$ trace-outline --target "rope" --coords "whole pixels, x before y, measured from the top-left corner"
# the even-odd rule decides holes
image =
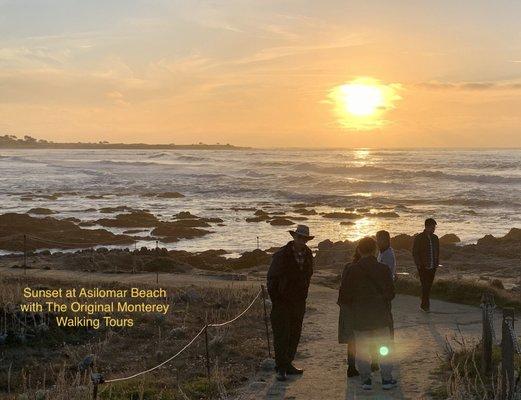
[[[189,342],[179,351],[171,357],[157,365],[153,367],[148,369],[126,377],[112,379],[103,381],[106,383],[110,383],[124,381],[129,380],[142,375],[146,374],[155,370],[159,368],[173,360],[180,355],[192,345],[198,337],[202,335],[208,327],[221,327],[229,324],[234,322],[244,315],[248,311],[250,310],[257,300],[262,293],[262,290],[260,290],[255,297],[245,310],[244,310],[233,319],[223,323],[213,324],[209,324],[203,327]]]
[[[87,242],[64,242],[47,239],[45,239],[35,236],[31,235],[27,235],[27,238],[30,238],[34,240],[39,241],[43,243],[51,244],[68,245],[73,246],[77,245],[86,246],[84,245],[91,246],[96,246],[109,245],[111,244],[106,244]],[[120,243],[128,243],[137,242],[136,240],[132,239],[124,239],[122,238]]]
[[[139,372],[133,375],[127,377],[111,379],[104,382],[109,383],[129,380],[153,371],[157,369],[171,361],[177,357],[181,354],[192,345],[199,336],[205,331],[206,327],[205,325],[194,338],[178,352],[174,355],[168,359],[157,365],[151,368],[144,371]]]
[[[248,312],[262,293],[262,290],[260,290],[252,301],[246,309],[234,318],[233,319],[223,323],[217,323],[207,325],[210,327],[221,327],[225,326],[234,322],[240,318],[247,312]]]

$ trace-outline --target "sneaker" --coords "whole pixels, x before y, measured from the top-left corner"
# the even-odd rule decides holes
[[[347,370],[347,376],[350,377],[355,377],[360,375],[358,370],[354,367],[349,366]]]
[[[429,313],[430,311],[429,307],[425,306],[420,306],[419,310],[420,308],[420,312],[421,311],[425,313]]]
[[[382,386],[383,390],[389,390],[393,388],[397,385],[397,381],[395,379],[391,378],[390,380],[382,380]]]
[[[287,375],[302,375],[304,371],[303,369],[300,369],[296,367],[292,364],[290,363],[286,370]]]
[[[372,390],[372,383],[371,378],[369,378],[362,382],[362,389],[365,390]]]

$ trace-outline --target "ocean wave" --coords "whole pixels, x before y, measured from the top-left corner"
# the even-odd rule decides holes
[[[521,183],[521,177],[517,177],[505,176],[489,174],[481,174],[477,175],[471,174],[455,174],[447,173],[440,171],[429,171],[424,170],[413,173],[420,176],[435,178],[453,180],[461,182],[472,182],[479,183],[496,184],[500,184]]]
[[[134,161],[121,161],[107,160],[103,160],[98,163],[100,163],[109,165],[128,166],[157,166],[164,165],[159,163],[154,162]]]
[[[29,158],[21,156],[2,156],[1,159],[7,161],[12,161],[25,163],[36,164],[47,164],[47,163],[42,161]]]
[[[255,161],[251,162],[251,165],[255,166],[264,167],[286,167],[284,168],[294,165],[300,165],[304,164],[302,162],[288,161],[282,161],[270,160],[264,161],[266,160],[262,160],[260,161]]]
[[[521,183],[521,177],[515,176],[505,176],[494,174],[457,174],[449,173],[437,170],[425,170],[411,171],[394,169],[390,169],[382,167],[365,165],[366,166],[322,166],[310,163],[305,163],[304,167],[309,171],[324,174],[351,175],[356,176],[364,176],[371,175],[377,177],[384,177],[392,180],[393,178],[400,179],[430,178],[459,181],[460,182],[469,182],[495,184],[502,184]]]
[[[184,161],[206,161],[209,159],[205,157],[204,157],[188,155],[177,155],[176,158],[177,160]]]
[[[476,198],[460,197],[453,197],[449,198],[442,198],[420,199],[406,199],[394,200],[400,203],[412,206],[415,205],[435,205],[456,206],[460,206],[472,208],[486,208],[490,207],[513,208],[517,208],[521,206],[521,203],[514,201],[497,200],[485,199],[477,197]]]
[[[161,158],[168,155],[167,153],[156,153],[158,154],[153,154],[148,156],[149,159],[152,159]]]
[[[238,172],[245,174],[245,175],[249,177],[256,178],[265,178],[273,174],[266,173],[250,170],[242,170]]]

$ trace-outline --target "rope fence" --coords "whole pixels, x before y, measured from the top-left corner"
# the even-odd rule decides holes
[[[101,244],[97,242],[88,242],[84,241],[78,242],[67,242],[45,238],[40,237],[36,235],[23,233],[17,233],[6,236],[0,236],[0,241],[10,240],[16,238],[29,238],[35,241],[48,244],[55,244],[69,246],[98,246],[109,245],[128,244],[137,243],[143,239],[137,240],[130,236],[117,240],[113,240],[113,243],[109,244]],[[342,249],[324,249],[314,248],[312,249],[313,253],[349,253],[353,251],[350,247]],[[68,233],[64,230],[52,230],[52,231],[41,232],[45,234],[56,233]],[[156,238],[152,238],[149,240],[157,242],[161,240]],[[261,249],[258,241],[256,249]]]
[[[209,324],[206,326],[211,327],[223,327],[232,323],[238,320],[239,319],[244,315],[252,308],[254,304],[261,295],[263,291],[259,289],[259,291],[255,297],[246,309],[245,309],[239,314],[234,318],[228,321],[221,323],[217,323]]]
[[[199,336],[201,336],[207,328],[207,326],[205,326],[193,337],[189,343],[184,346],[184,347],[171,357],[157,365],[153,367],[126,377],[110,379],[103,382],[104,383],[111,383],[125,381],[144,375],[153,371],[165,365],[173,360],[179,356],[193,344]]]
[[[21,233],[12,235],[0,237],[0,241],[8,240],[16,238],[21,239],[22,255],[23,259],[22,266],[25,275],[27,273],[28,263],[28,257],[34,255],[33,251],[29,249],[28,242],[30,241],[37,244],[43,244],[47,245],[47,249],[55,247],[57,248],[69,250],[80,249],[91,249],[94,253],[96,247],[131,245],[134,245],[134,249],[136,249],[136,244],[140,241],[130,237],[119,239],[121,240],[113,240],[109,243],[90,242],[84,241],[68,242],[45,238],[30,234],[24,234]],[[66,231],[60,230],[53,231],[47,231],[44,233],[56,233],[58,232],[63,233]],[[158,284],[158,279],[159,279],[157,275],[156,280]],[[156,249],[158,248],[156,239]]]
[[[97,246],[101,246],[105,244],[103,244],[92,242],[65,242],[42,238],[37,236],[31,235],[23,235],[34,240],[38,242],[50,244],[55,244],[69,246],[93,246],[93,247]],[[112,241],[117,243],[111,243],[112,244],[117,244],[119,243],[124,244],[130,244],[138,241],[130,238],[125,238],[120,241]]]
[[[160,368],[169,363],[181,355],[195,343],[198,338],[204,335],[205,339],[205,353],[207,378],[210,379],[211,370],[209,349],[208,332],[208,328],[217,328],[226,326],[235,322],[245,315],[254,305],[261,296],[263,301],[264,319],[266,330],[266,336],[268,353],[271,358],[271,352],[270,337],[268,327],[268,322],[266,302],[266,291],[264,285],[261,285],[261,289],[257,293],[253,299],[246,308],[233,318],[227,321],[220,323],[215,323],[207,324],[202,328],[198,332],[185,346],[172,356],[158,364],[152,367],[125,377],[108,379],[105,379],[102,373],[96,373],[94,371],[91,375],[91,381],[93,385],[93,400],[97,400],[98,390],[100,385],[105,384],[126,381],[142,376]]]

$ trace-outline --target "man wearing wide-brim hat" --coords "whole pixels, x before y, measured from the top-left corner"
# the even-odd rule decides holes
[[[267,281],[268,292],[272,302],[271,321],[274,339],[275,356],[277,379],[281,381],[286,380],[287,375],[302,375],[303,370],[296,368],[293,363],[300,338],[306,306],[306,301],[311,277],[313,273],[313,255],[306,243],[315,237],[310,236],[309,228],[304,225],[298,225],[296,229],[289,232],[294,239],[275,252],[268,272]]]

